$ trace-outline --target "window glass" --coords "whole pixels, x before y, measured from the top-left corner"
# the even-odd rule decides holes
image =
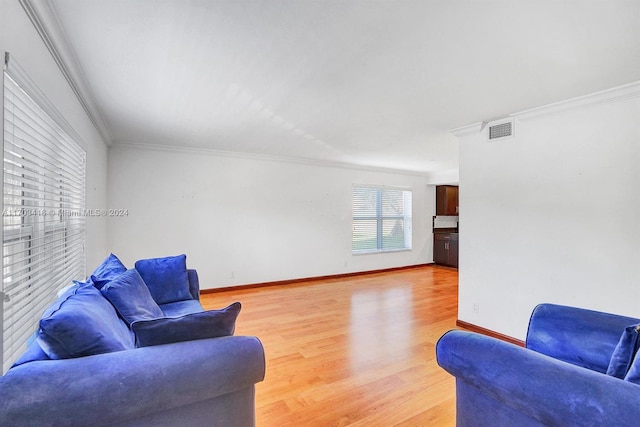
[[[354,187],[352,197],[353,220],[352,225],[352,253],[378,252],[411,249],[411,191],[407,190],[370,187]]]

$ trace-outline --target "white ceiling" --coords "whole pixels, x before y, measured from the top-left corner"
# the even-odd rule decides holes
[[[498,118],[523,110],[640,80],[640,0],[157,0],[50,0],[51,9],[66,37],[57,37],[56,44],[67,44],[75,57],[76,78],[87,81],[85,93],[106,127],[111,142],[178,146],[435,173],[457,168],[457,142],[447,129]]]

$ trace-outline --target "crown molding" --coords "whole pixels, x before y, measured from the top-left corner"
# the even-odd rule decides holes
[[[289,163],[300,164],[312,166],[338,168],[372,172],[396,174],[415,176],[426,178],[430,177],[435,172],[428,172],[407,170],[364,165],[353,163],[330,161],[305,158],[278,156],[227,151],[205,148],[188,147],[168,145],[143,143],[114,141],[112,147],[131,149],[138,149],[180,153],[215,156],[220,157]]]
[[[640,81],[636,81],[631,83],[619,86],[585,95],[531,109],[526,110],[509,115],[509,117],[524,120],[544,115],[579,109],[587,108],[600,105],[618,102],[638,97],[640,97]]]
[[[66,119],[55,106],[41,90],[35,82],[31,80],[29,74],[25,72],[15,59],[9,52],[5,52],[4,59],[5,59],[4,66],[5,71],[9,77],[19,85],[20,89],[26,93],[37,102],[38,106],[46,112],[81,148],[86,151],[87,145],[83,138],[78,133],[69,123]]]
[[[486,123],[482,122],[478,122],[473,124],[451,129],[448,132],[452,133],[454,136],[459,137],[476,133],[480,133],[484,127]]]
[[[586,95],[534,108],[511,114],[499,120],[504,120],[510,119],[525,120],[550,114],[593,107],[595,106],[619,102],[638,97],[640,97],[640,81],[636,81],[631,83],[596,92]],[[489,123],[497,122],[498,120],[493,120],[489,122],[480,122],[465,126],[449,130],[454,136],[459,137],[482,132]]]
[[[95,103],[93,95],[83,70],[61,24],[53,3],[49,0],[19,0],[19,1],[59,68],[89,118],[106,144],[111,145],[113,141],[111,132],[98,105]]]

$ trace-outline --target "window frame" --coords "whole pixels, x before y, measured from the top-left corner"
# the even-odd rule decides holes
[[[352,206],[351,225],[352,223],[352,255],[361,255],[393,252],[408,251],[412,251],[412,228],[413,192],[411,188],[392,187],[382,186],[353,184],[351,200]],[[362,229],[355,224],[366,222],[367,221],[371,222],[375,221],[375,238],[376,244],[375,248],[356,248],[356,233]],[[375,207],[375,214],[367,215],[357,215],[356,212],[356,194],[360,189],[369,192],[375,192],[376,196]],[[385,247],[385,221],[401,221],[401,228],[403,235],[403,246],[399,247],[395,246]],[[385,193],[398,192],[402,192],[402,197],[403,203],[402,212],[395,215],[389,214],[385,214]]]

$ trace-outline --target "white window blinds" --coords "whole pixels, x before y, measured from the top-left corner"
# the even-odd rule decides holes
[[[370,187],[354,187],[352,195],[352,209],[353,213],[352,230],[352,253],[378,252],[411,249],[412,245],[411,220],[412,204],[412,192],[408,190]]]
[[[3,270],[2,299],[2,339],[3,373],[7,370],[26,348],[29,339],[37,329],[38,321],[45,307],[55,299],[58,290],[71,283],[73,279],[84,277],[85,221],[84,217],[85,185],[85,152],[41,106],[5,71],[4,75],[3,144],[4,159],[3,182],[4,191],[3,206]]]

